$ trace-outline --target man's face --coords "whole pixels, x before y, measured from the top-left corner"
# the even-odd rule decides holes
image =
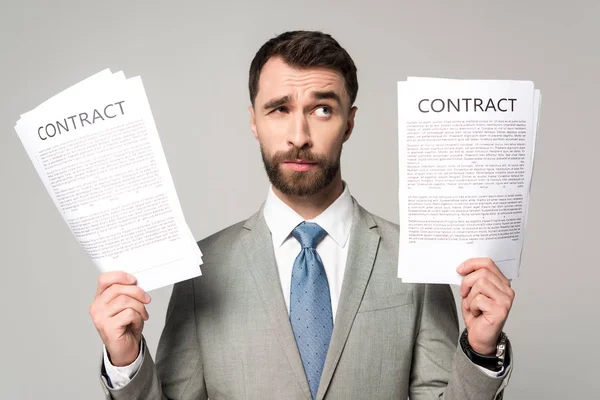
[[[259,87],[254,106],[249,107],[251,114],[251,126],[255,136],[260,144],[263,161],[270,180],[274,187],[287,195],[306,196],[318,193],[329,185],[339,173],[340,158],[343,144],[349,137],[353,129],[356,107],[350,108],[350,99],[345,89],[343,76],[335,71],[324,68],[296,69],[287,65],[279,58],[271,58],[263,67],[259,81]]]

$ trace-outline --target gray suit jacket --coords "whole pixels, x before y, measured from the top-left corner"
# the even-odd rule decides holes
[[[107,399],[181,400],[204,399],[310,399],[310,391],[292,330],[280,283],[270,234],[261,210],[247,221],[234,225],[198,243],[204,253],[203,276],[176,284],[170,300],[164,329],[159,343],[156,366],[146,347],[143,365],[129,384],[118,390],[110,389],[102,377],[102,383]],[[317,395],[318,399],[410,399],[482,400],[500,398],[511,371],[503,379],[489,377],[468,360],[458,345],[458,318],[453,295],[448,285],[406,284],[397,278],[399,226],[368,213],[354,200],[354,217],[347,264],[331,341]]]

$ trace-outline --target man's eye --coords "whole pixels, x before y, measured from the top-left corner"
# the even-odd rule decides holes
[[[278,107],[272,110],[273,113],[277,113],[281,112],[282,113],[287,111],[286,107],[282,106]]]
[[[326,106],[319,106],[316,110],[315,112],[317,116],[323,117],[327,117],[331,115],[332,114],[332,110],[330,107]]]

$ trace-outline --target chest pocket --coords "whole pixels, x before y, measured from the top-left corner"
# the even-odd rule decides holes
[[[358,312],[359,313],[374,311],[398,307],[413,303],[413,295],[412,290],[408,292],[399,293],[391,295],[373,298],[364,298],[361,303]]]

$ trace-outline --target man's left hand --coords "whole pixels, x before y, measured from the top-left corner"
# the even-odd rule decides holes
[[[495,355],[499,337],[512,306],[515,294],[511,287],[510,282],[502,273],[493,261],[488,258],[473,258],[466,261],[457,268],[457,272],[463,276],[461,287],[462,305],[462,313],[468,333],[468,341],[474,351],[483,355]]]

